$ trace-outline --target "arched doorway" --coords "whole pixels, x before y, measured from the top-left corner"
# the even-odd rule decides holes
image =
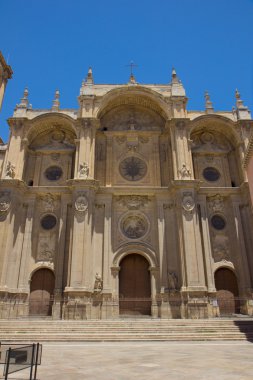
[[[142,256],[138,254],[130,254],[122,260],[120,264],[119,283],[119,292],[120,298],[119,303],[120,311],[120,315],[151,315],[151,289],[149,268],[149,264],[147,260]]]
[[[230,269],[224,268],[219,268],[215,273],[215,284],[217,292],[217,299],[221,315],[229,315],[240,312],[240,308],[239,301],[235,299],[238,295],[238,289],[237,280],[235,275]]]
[[[52,314],[52,298],[54,291],[55,282],[55,278],[53,272],[47,268],[43,268],[38,270],[32,275],[30,288],[29,311],[29,315],[35,315],[48,316]]]

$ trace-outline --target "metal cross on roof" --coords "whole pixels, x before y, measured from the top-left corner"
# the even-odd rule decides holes
[[[131,60],[129,65],[126,66],[129,67],[130,67],[130,73],[132,77],[133,74],[133,69],[134,67],[138,67],[138,65],[137,65],[132,61]]]

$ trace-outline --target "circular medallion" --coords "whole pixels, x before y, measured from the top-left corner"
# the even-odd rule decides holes
[[[41,225],[43,229],[49,230],[54,228],[57,222],[57,220],[55,216],[50,214],[46,215],[41,219]]]
[[[87,198],[83,195],[79,195],[81,196],[78,196],[75,202],[75,209],[80,212],[85,212],[88,208],[88,202]]]
[[[219,172],[216,168],[212,167],[208,167],[203,170],[203,177],[208,181],[213,182],[218,181],[220,177],[220,173]]]
[[[120,173],[124,179],[131,181],[137,181],[143,178],[146,174],[147,170],[147,166],[145,162],[137,157],[127,157],[120,163],[119,168]]]
[[[214,215],[211,219],[211,223],[214,228],[218,230],[223,230],[225,227],[226,223],[223,217],[219,215]]]
[[[132,239],[138,239],[144,236],[146,233],[148,229],[148,224],[146,220],[140,215],[129,215],[124,218],[121,222],[121,229],[123,233],[127,238]]]
[[[188,196],[187,194],[183,196],[182,205],[183,209],[188,212],[191,212],[195,207],[195,203],[193,198],[192,195],[189,194]]]
[[[55,181],[60,179],[63,173],[61,168],[57,166],[52,166],[48,168],[47,168],[45,172],[45,175],[47,179],[51,181]]]

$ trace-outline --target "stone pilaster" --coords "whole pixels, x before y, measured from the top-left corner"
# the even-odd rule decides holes
[[[157,222],[158,226],[158,241],[159,253],[160,273],[160,277],[161,289],[165,289],[167,286],[167,255],[165,243],[165,224],[164,207],[163,200],[162,202],[161,200],[157,202],[157,214],[158,218]]]
[[[23,176],[24,165],[26,145],[26,142],[23,141],[24,126],[25,120],[23,119],[9,119],[10,128],[11,130],[11,134],[9,143],[5,158],[2,175],[2,178],[9,178],[22,180]]]
[[[233,205],[234,218],[236,238],[232,246],[236,245],[234,252],[236,256],[236,261],[239,272],[239,277],[240,281],[239,286],[241,292],[240,296],[248,296],[251,289],[250,277],[249,272],[249,264],[247,258],[246,250],[244,241],[244,237],[240,209],[240,200],[232,199]]]
[[[95,119],[83,119],[78,121],[79,131],[79,141],[77,141],[78,146],[76,152],[75,178],[82,178],[86,179],[89,178],[94,178],[95,153],[95,139],[96,129],[99,122]]]
[[[196,201],[195,200],[196,196],[194,188],[190,188],[180,189],[179,209],[181,207],[181,224],[180,228],[182,229],[182,244],[181,248],[183,251],[185,266],[185,270],[186,288],[181,290],[186,290],[189,292],[195,292],[202,293],[206,291],[205,276],[204,271],[202,249],[200,230],[200,223],[197,211]]]
[[[209,227],[207,211],[206,206],[206,196],[203,195],[198,197],[198,209],[200,224],[200,229],[201,237],[203,248],[203,254],[204,262],[206,277],[207,285],[207,289],[209,293],[212,293],[216,291],[215,287],[213,270],[212,269],[212,251],[210,241]]]
[[[104,241],[103,264],[103,293],[110,293],[112,292],[111,285],[111,273],[110,269],[112,262],[112,250],[111,233],[112,235],[111,229],[112,207],[112,196],[110,193],[105,200],[105,198],[103,198],[104,205],[105,204],[104,227]]]
[[[188,136],[188,119],[178,120],[173,122],[170,127],[171,133],[171,137],[172,151],[173,161],[174,179],[184,180],[188,180],[193,178],[193,166],[191,152],[189,145]]]
[[[19,289],[24,292],[29,292],[29,274],[30,276],[29,269],[29,263],[31,259],[32,255],[32,240],[31,240],[34,218],[35,200],[35,196],[32,196],[26,204],[27,210],[25,227],[24,232],[24,237],[22,251],[22,259],[20,263],[19,283],[18,284]]]
[[[72,244],[71,251],[72,251],[69,287],[65,291],[81,291],[90,293],[93,288],[94,282],[92,276],[92,243],[91,245],[93,223],[94,205],[95,192],[98,186],[97,181],[88,179],[84,180],[69,181],[74,185],[73,194],[73,221]]]

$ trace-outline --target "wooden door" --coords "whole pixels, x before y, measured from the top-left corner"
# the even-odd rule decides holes
[[[48,269],[40,269],[33,274],[31,281],[30,291],[29,308],[29,315],[35,315],[48,316],[52,314],[52,299],[54,291],[55,281],[54,275],[52,271]]]
[[[146,259],[142,256],[137,254],[130,254],[124,258],[120,264],[119,282],[120,308],[120,315],[151,315],[151,289],[149,268],[149,264]]]
[[[217,299],[221,315],[231,315],[235,313],[239,313],[240,311],[239,301],[235,298],[238,297],[238,291],[237,280],[233,272],[226,268],[219,268],[215,273],[215,284],[217,292]]]

